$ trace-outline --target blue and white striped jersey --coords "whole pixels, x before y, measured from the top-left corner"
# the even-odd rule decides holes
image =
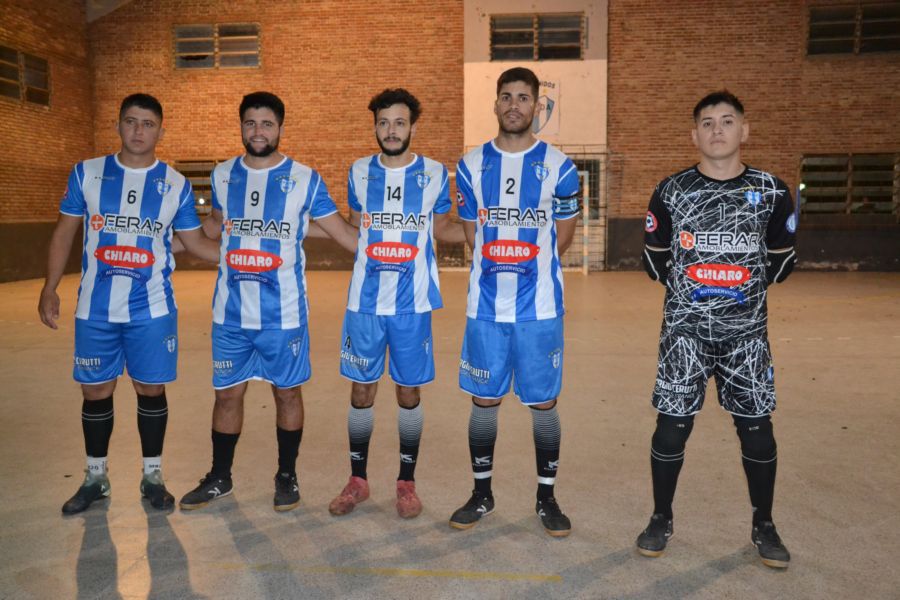
[[[302,244],[311,218],[322,218],[338,211],[317,171],[285,157],[277,166],[265,169],[249,169],[239,156],[216,166],[211,176],[213,207],[222,212],[224,220],[220,253],[221,257],[213,305],[213,319],[215,323],[250,329],[292,329],[305,325],[308,312],[306,293],[305,260]]]
[[[200,228],[200,222],[195,210],[191,185],[182,175],[163,162],[157,161],[149,167],[136,169],[123,166],[114,154],[78,162],[70,173],[66,193],[61,202],[60,213],[84,219],[82,273],[75,316],[80,319],[120,323],[155,318],[177,311],[170,276],[176,265],[171,250],[173,230],[188,230]]]
[[[579,181],[576,167],[562,152],[540,140],[526,151],[515,153],[500,151],[492,141],[467,153],[457,165],[458,212],[461,219],[476,222],[476,237],[468,292],[467,317],[500,322],[516,322],[554,318],[564,314],[562,270],[558,254],[555,221],[577,217]]]
[[[451,208],[447,170],[442,164],[422,156],[416,156],[411,164],[398,168],[387,168],[380,162],[380,153],[356,161],[350,169],[348,185],[348,204],[361,215],[360,231],[353,273],[348,294],[348,310],[381,315],[427,312],[442,307],[438,272],[432,241],[433,213],[447,213]]]

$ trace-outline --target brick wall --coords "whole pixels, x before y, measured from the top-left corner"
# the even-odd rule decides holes
[[[242,95],[261,89],[277,93],[286,103],[285,133],[279,150],[320,171],[339,205],[346,206],[346,176],[352,160],[376,151],[371,113],[366,109],[370,97],[386,87],[405,86],[421,100],[424,112],[418,124],[414,150],[452,166],[463,150],[463,13],[461,0],[390,2],[382,0],[326,0],[261,3],[213,1],[135,0],[89,25],[95,104],[94,138],[98,154],[116,149],[119,141],[113,128],[120,98],[138,90],[156,95],[164,105],[166,134],[157,151],[161,158],[172,161],[230,157],[242,152],[237,111]],[[258,22],[261,28],[261,67],[257,69],[181,70],[173,69],[173,24]]]
[[[663,2],[644,0],[612,0],[609,9],[609,145],[612,152],[622,155],[621,192],[610,199],[610,218],[642,218],[654,186],[660,179],[696,161],[696,153],[690,139],[691,112],[696,101],[708,92],[725,86],[744,102],[751,137],[744,149],[745,162],[776,173],[794,189],[799,182],[800,159],[804,153],[877,152],[900,152],[900,92],[900,53],[874,55],[806,56],[808,5],[848,4],[847,0],[802,2],[787,0],[765,2],[716,0]]]
[[[0,96],[0,135],[5,141],[0,147],[0,223],[15,223],[41,221],[55,221],[68,174],[74,162],[91,156],[93,152],[93,121],[87,37],[84,0],[32,0],[28,2],[0,0],[0,44],[46,59],[49,63],[51,94],[49,107],[18,101]]]

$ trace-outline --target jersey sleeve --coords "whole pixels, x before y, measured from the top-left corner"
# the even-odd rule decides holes
[[[645,221],[645,245],[658,248],[669,249],[671,245],[672,227],[670,214],[662,199],[660,191],[661,183],[655,189],[651,198]]]
[[[459,218],[466,221],[475,221],[477,218],[477,209],[471,174],[464,161],[460,160],[457,166],[456,178],[457,196],[457,205]]]
[[[318,219],[337,212],[337,208],[327,189],[325,182],[317,172],[313,171],[311,183],[311,189],[312,199],[310,209],[310,214],[313,219]]]
[[[766,244],[769,249],[782,249],[794,246],[796,240],[797,218],[794,210],[794,206],[790,192],[786,185],[778,179],[775,186],[778,193],[770,220],[767,227]]]
[[[191,184],[189,180],[185,179],[179,200],[179,206],[173,221],[173,226],[175,230],[189,230],[201,228],[201,224],[195,208],[194,196]]]
[[[72,170],[69,176],[66,190],[60,204],[60,212],[70,216],[82,217],[86,214],[87,208],[84,198],[81,183],[83,179],[83,168],[81,163],[78,163]]]
[[[449,194],[449,178],[447,168],[442,165],[441,186],[438,196],[433,209],[433,212],[437,214],[443,214],[449,212],[452,205]]]
[[[217,190],[216,182],[215,181],[216,172],[215,170],[210,174],[211,190],[211,196],[212,208],[218,211],[223,212],[223,207],[218,197]]]
[[[351,209],[357,212],[362,212],[362,206],[357,195],[353,178],[353,169],[351,166],[348,176],[348,204]]]
[[[552,203],[552,210],[554,218],[558,220],[563,220],[572,218],[578,215],[580,207],[579,196],[580,183],[577,168],[571,160],[567,157],[560,170],[560,177],[555,188]]]

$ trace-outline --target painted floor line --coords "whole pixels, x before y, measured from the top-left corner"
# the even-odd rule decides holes
[[[421,569],[346,567],[318,566],[312,567],[301,567],[283,563],[264,563],[256,564],[234,563],[214,563],[209,566],[231,571],[240,570],[246,570],[262,572],[292,572],[318,574],[364,575],[413,578],[439,578],[473,580],[502,580],[511,581],[520,580],[561,583],[563,578],[559,575],[546,575],[525,573],[439,570]]]

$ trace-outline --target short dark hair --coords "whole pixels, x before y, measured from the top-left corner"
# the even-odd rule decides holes
[[[738,98],[727,90],[720,90],[707,95],[698,102],[694,108],[693,113],[693,119],[697,121],[703,108],[711,107],[723,103],[727,104],[733,107],[740,115],[744,115],[744,107]]]
[[[262,91],[257,91],[244,96],[239,108],[239,117],[243,120],[245,112],[250,109],[268,108],[274,113],[278,122],[279,126],[283,124],[285,113],[285,106],[281,99],[273,93]]]
[[[159,117],[161,122],[163,118],[163,111],[161,103],[154,97],[148,94],[142,93],[135,93],[124,98],[120,106],[119,119],[121,119],[126,111],[131,107],[135,107],[151,111]]]
[[[540,82],[534,72],[527,68],[521,67],[514,67],[503,72],[497,80],[497,96],[499,97],[501,88],[506,84],[513,82],[523,82],[530,86],[535,100],[538,98]]]
[[[378,111],[388,108],[396,104],[404,104],[409,108],[410,114],[410,124],[414,124],[418,119],[422,111],[419,100],[404,88],[398,88],[394,89],[386,89],[372,98],[368,106],[377,123],[377,115]]]

